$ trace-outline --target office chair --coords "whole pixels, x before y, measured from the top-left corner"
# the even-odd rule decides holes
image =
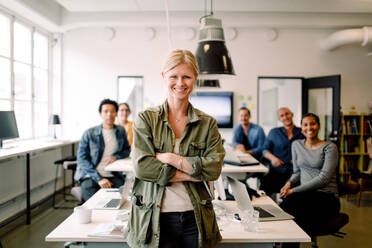
[[[64,244],[64,248],[80,247],[82,247],[80,248],[86,247],[86,243],[84,242],[65,242]]]
[[[312,248],[318,248],[317,241],[317,237],[319,236],[332,235],[339,238],[343,238],[347,234],[339,230],[349,222],[349,218],[347,214],[343,213],[339,213],[338,215],[330,220],[329,220],[323,224],[321,229],[320,227],[312,238],[311,236],[312,242]]]
[[[347,199],[348,201],[349,194],[358,194],[357,199],[358,203],[357,204],[359,208],[360,206],[362,192],[367,191],[371,191],[372,189],[372,173],[360,172],[359,169],[358,169],[354,168],[356,169],[351,169],[350,172],[349,183],[352,184],[352,183],[358,186],[357,190],[347,194]]]
[[[349,217],[347,214],[343,213],[339,213],[338,215],[324,223],[321,228],[318,229],[316,233],[312,238],[312,247],[314,248],[318,248],[317,241],[317,236],[332,235],[339,238],[342,238],[347,234],[343,232],[340,232],[340,229],[346,225],[349,221]],[[354,194],[358,192],[360,187],[359,184],[353,182],[349,180],[348,182],[344,182],[340,181],[340,176],[338,172],[338,170],[336,174],[339,196],[342,196],[350,194]]]
[[[59,167],[61,164],[64,170],[63,175],[64,188],[63,186],[63,200],[66,202],[76,201],[67,199],[66,195],[66,191],[65,172],[67,170],[71,170],[72,172],[72,188],[73,190],[74,180],[74,172],[75,174],[77,164],[75,156],[71,156],[55,161],[54,163],[56,166],[56,175],[54,184],[54,188],[53,201],[52,205],[54,209],[70,209],[73,207],[57,207],[55,203],[55,199],[57,192],[57,187],[58,175]]]

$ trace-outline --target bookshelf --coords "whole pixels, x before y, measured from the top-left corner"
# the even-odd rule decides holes
[[[349,174],[351,169],[358,169],[361,171],[366,171],[368,168],[370,157],[369,159],[368,153],[372,147],[369,147],[367,139],[372,138],[372,115],[363,114],[359,115],[354,114],[352,115],[341,115],[342,127],[340,143],[340,174],[345,176]]]

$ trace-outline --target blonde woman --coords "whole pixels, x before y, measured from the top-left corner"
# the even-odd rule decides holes
[[[126,132],[129,145],[131,146],[133,142],[133,132],[132,125],[133,127],[133,122],[129,121],[128,118],[131,112],[131,110],[128,104],[126,103],[120,103],[117,117],[117,121],[116,124],[124,127]]]
[[[128,244],[132,247],[178,247],[182,248],[215,247],[221,239],[214,212],[209,189],[206,185],[206,181],[215,181],[220,176],[223,160],[225,153],[215,119],[192,106],[189,102],[189,97],[195,85],[198,74],[197,62],[193,54],[186,50],[175,50],[170,53],[166,59],[163,69],[162,75],[167,91],[167,98],[163,104],[157,107],[150,108],[139,114],[134,124],[134,150],[132,156],[136,177],[133,188],[132,205],[132,211],[129,226]]]

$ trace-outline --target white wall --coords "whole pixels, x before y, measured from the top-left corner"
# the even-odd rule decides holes
[[[144,97],[152,104],[160,104],[165,98],[164,87],[160,76],[163,59],[169,50],[166,29],[157,28],[154,40],[146,40],[144,30],[140,28],[116,28],[116,37],[109,41],[110,34],[106,28],[87,28],[71,31],[64,34],[64,52],[63,77],[64,102],[63,113],[65,124],[65,129],[79,136],[87,128],[100,122],[97,110],[98,102],[105,97],[116,98],[117,75],[143,75],[145,80],[144,89]],[[368,112],[367,103],[371,99],[372,57],[366,57],[367,49],[357,46],[346,46],[332,52],[319,50],[319,41],[336,30],[324,29],[278,29],[278,39],[271,41],[266,41],[264,32],[260,29],[239,28],[236,40],[226,42],[231,55],[237,76],[221,80],[221,91],[235,91],[235,111],[239,108],[243,102],[252,107],[252,121],[256,122],[257,102],[257,76],[297,76],[310,77],[337,74],[341,74],[341,105],[343,111],[348,112],[353,104],[359,112]],[[197,40],[185,40],[181,29],[173,29],[172,34],[174,48],[196,50]],[[244,101],[239,100],[239,95],[244,97]],[[247,96],[252,96],[252,100],[248,100]],[[234,120],[237,124],[237,113]]]
[[[26,160],[25,156],[17,156],[12,158],[0,160],[0,222],[2,222],[26,208]],[[54,161],[71,155],[71,145],[68,145],[61,147],[38,152],[32,152],[30,160],[30,174],[31,196],[31,205],[53,194],[54,192],[54,182],[56,174],[56,165],[54,165]],[[62,166],[59,166],[57,190],[61,189],[63,186],[63,170]],[[66,171],[66,185],[71,185],[71,171]]]

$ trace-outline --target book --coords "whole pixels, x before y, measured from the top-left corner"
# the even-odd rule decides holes
[[[369,132],[370,133],[372,133],[372,123],[371,125],[372,120],[368,120]]]
[[[345,133],[351,133],[350,122],[348,119],[346,122],[346,128],[347,132]]]
[[[347,153],[348,151],[347,145],[347,141],[345,138],[344,143],[344,153]]]
[[[358,128],[356,118],[353,118],[352,121],[351,127],[352,125],[351,129],[351,132],[355,134],[359,133],[358,132]]]

